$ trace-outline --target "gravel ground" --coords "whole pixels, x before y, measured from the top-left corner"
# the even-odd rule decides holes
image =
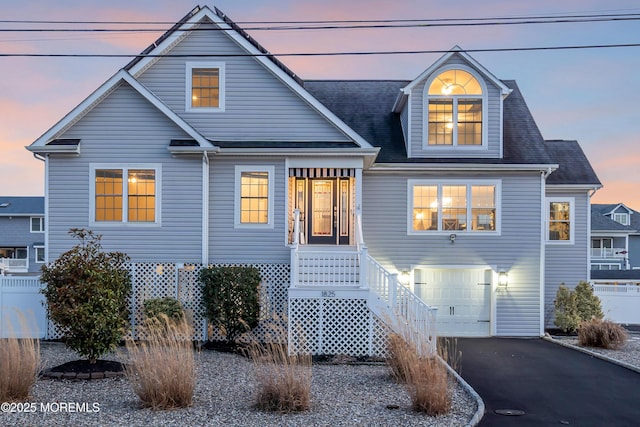
[[[199,367],[193,406],[184,409],[165,411],[157,411],[141,408],[126,378],[94,380],[38,380],[32,391],[32,400],[22,407],[23,412],[0,413],[0,426],[54,426],[63,425],[86,426],[155,426],[192,425],[261,426],[268,425],[301,426],[462,426],[468,424],[476,412],[476,402],[457,382],[453,382],[452,411],[445,416],[433,417],[412,412],[410,400],[405,390],[391,379],[389,369],[383,365],[337,365],[313,364],[312,407],[308,412],[293,414],[275,414],[262,412],[253,408],[254,379],[251,362],[237,355],[205,350],[198,354]],[[45,368],[49,368],[78,358],[59,343],[43,342],[40,347]],[[120,360],[116,354],[104,359]],[[386,405],[397,405],[399,409],[388,409]],[[64,407],[65,402],[71,402],[73,407]],[[76,413],[70,409],[81,409]]]
[[[636,332],[630,332],[626,344],[618,350],[612,350],[590,347],[579,347],[577,337],[559,336],[552,336],[553,339],[562,343],[571,345],[581,349],[601,355],[618,361],[636,368],[636,369],[640,370],[640,333]]]

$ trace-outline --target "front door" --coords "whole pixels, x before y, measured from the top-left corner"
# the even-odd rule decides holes
[[[350,224],[350,191],[348,179],[328,178],[309,178],[308,183],[308,210],[307,235],[309,244],[349,244]]]

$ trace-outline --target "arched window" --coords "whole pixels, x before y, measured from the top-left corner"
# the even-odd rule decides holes
[[[452,69],[441,73],[431,83],[428,90],[428,146],[482,145],[482,129],[483,115],[482,88],[479,82],[473,75],[466,71],[458,69]]]

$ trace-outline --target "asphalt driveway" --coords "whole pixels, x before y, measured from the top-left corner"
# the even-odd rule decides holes
[[[461,376],[479,393],[485,404],[485,414],[479,426],[545,426],[564,425],[610,427],[640,426],[640,374],[614,364],[568,348],[540,339],[496,338],[458,338],[457,345],[462,354],[460,365]],[[522,411],[524,415],[498,415],[495,410],[511,410],[512,414]]]

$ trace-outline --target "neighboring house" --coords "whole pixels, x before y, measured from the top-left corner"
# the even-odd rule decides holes
[[[591,209],[591,277],[601,282],[605,279],[622,283],[629,282],[640,283],[640,213],[626,206],[622,203],[615,204],[592,204]]]
[[[0,270],[1,274],[32,273],[39,272],[41,266],[45,260],[45,222],[44,197],[20,197],[0,196]]]
[[[342,319],[377,314],[367,287],[385,294],[383,279],[394,283],[396,277],[425,302],[438,308],[438,330],[441,335],[474,336],[540,336],[550,323],[549,310],[559,284],[589,279],[589,195],[602,185],[575,141],[544,141],[515,81],[499,79],[459,47],[453,48],[412,81],[302,81],[217,9],[196,8],[141,55],[118,72],[27,149],[46,159],[46,187],[48,214],[48,256],[51,261],[74,244],[66,232],[73,227],[88,227],[102,235],[105,249],[125,251],[135,261],[153,262],[270,264],[290,268],[289,313],[309,327],[314,318]]]

